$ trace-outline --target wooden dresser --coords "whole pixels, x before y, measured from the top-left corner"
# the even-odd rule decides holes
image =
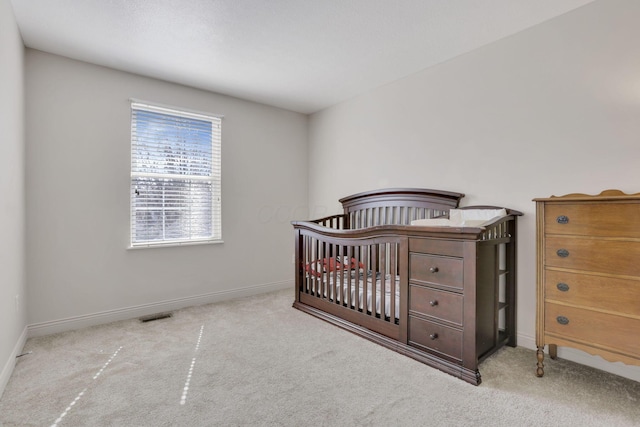
[[[569,346],[607,359],[640,366],[640,193],[629,195],[616,190],[607,190],[596,196],[574,194],[558,197],[535,199],[537,207],[537,367],[536,374],[540,377],[544,375],[544,346],[548,345],[551,359],[557,358],[557,346]]]

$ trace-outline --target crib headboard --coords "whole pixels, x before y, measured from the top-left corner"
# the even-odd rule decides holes
[[[347,222],[346,228],[357,229],[381,225],[409,225],[412,220],[429,218],[448,217],[449,209],[456,208],[464,194],[460,193],[437,190],[408,188],[399,188],[395,189],[384,189],[365,192],[345,197],[339,200],[343,207]]]

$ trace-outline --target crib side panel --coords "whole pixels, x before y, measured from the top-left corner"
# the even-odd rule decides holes
[[[387,236],[371,238],[348,238],[328,237],[306,230],[298,230],[299,236],[297,240],[299,245],[296,278],[296,301],[318,309],[396,340],[406,334],[405,316],[403,316],[402,300],[408,292],[407,275],[402,273],[406,267],[401,260],[407,259],[408,245],[406,236]]]

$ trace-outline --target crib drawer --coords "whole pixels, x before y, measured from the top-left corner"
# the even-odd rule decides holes
[[[411,285],[409,293],[409,310],[418,314],[439,319],[453,323],[462,327],[463,315],[463,296],[460,294],[423,287]]]
[[[409,241],[409,251],[412,252],[426,253],[430,254],[451,256],[456,257],[463,257],[463,242],[459,241],[438,239],[416,238],[411,238]]]
[[[463,259],[459,258],[446,257],[412,253],[410,256],[410,267],[409,280],[421,283],[441,285],[447,287],[459,289],[463,289]]]
[[[409,319],[409,343],[412,345],[441,353],[460,361],[462,357],[462,331],[458,329],[442,325],[410,316]]]

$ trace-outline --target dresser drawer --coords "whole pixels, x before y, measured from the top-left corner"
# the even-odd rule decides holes
[[[630,280],[608,277],[564,272],[560,271],[545,270],[545,301],[551,300],[565,304],[576,305],[586,307],[592,307],[617,313],[640,316],[640,280]]]
[[[579,235],[585,235],[605,237],[625,237],[640,238],[640,217],[638,213],[640,203],[621,203],[612,202],[610,203],[582,203],[546,204],[545,209],[545,233],[550,234]]]
[[[640,276],[640,242],[619,240],[590,238],[547,236],[545,243],[545,266],[581,270],[620,275]]]
[[[423,315],[440,319],[462,326],[463,318],[463,296],[460,294],[432,289],[419,286],[410,285],[409,296],[409,310]]]
[[[640,355],[640,319],[629,318],[585,309],[571,307],[550,303],[545,303],[545,331],[549,334],[554,334],[561,337],[578,341],[584,344],[620,352],[627,355]]]
[[[409,319],[409,343],[421,347],[447,355],[460,361],[462,357],[462,331],[457,329],[445,326],[432,322],[427,321],[410,316]]]
[[[411,253],[409,261],[410,263],[409,267],[410,271],[409,276],[409,280],[418,282],[435,284],[453,288],[463,289],[463,260],[459,258],[455,258],[420,254]]]

